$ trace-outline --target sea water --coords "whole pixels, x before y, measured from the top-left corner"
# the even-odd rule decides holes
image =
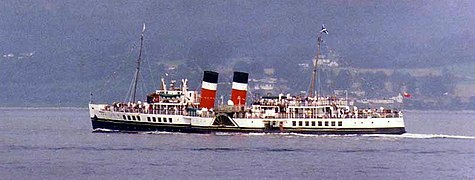
[[[409,111],[405,115],[407,133],[402,135],[306,135],[290,133],[274,134],[253,133],[249,134],[192,134],[157,132],[148,132],[135,134],[115,133],[93,133],[87,109],[61,108],[2,108],[0,112],[0,179],[185,179],[368,179],[475,179],[475,111]]]

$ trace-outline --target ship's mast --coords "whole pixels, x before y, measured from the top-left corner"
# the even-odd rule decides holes
[[[136,93],[138,81],[140,69],[141,58],[142,54],[143,41],[145,28],[145,24],[143,24],[143,29],[142,29],[140,45],[139,54],[137,61],[137,65],[136,70],[134,82],[134,88],[132,96],[132,102],[135,102],[136,97]]]
[[[317,68],[319,57],[321,53],[321,49],[322,35],[323,33],[328,34],[328,32],[322,23],[322,28],[320,32],[318,33],[317,42],[317,52],[316,56],[313,60],[313,66],[312,79],[309,90],[308,95],[309,97],[313,97],[314,95],[316,83],[317,73]],[[319,93],[317,93],[317,96],[319,96]]]

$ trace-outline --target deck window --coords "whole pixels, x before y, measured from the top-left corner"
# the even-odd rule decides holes
[[[169,123],[172,123],[172,118],[169,118]]]
[[[325,126],[329,126],[329,122],[327,121],[325,121]]]
[[[150,122],[151,121],[150,117],[147,117],[147,121]]]
[[[163,122],[167,122],[166,118],[163,118]]]
[[[309,121],[305,121],[305,126],[309,126]]]
[[[292,126],[296,126],[296,121],[292,121]]]
[[[126,117],[128,118],[126,119],[131,120],[131,117],[129,116]]]
[[[333,120],[331,123],[331,126],[335,126],[336,124]]]
[[[126,120],[126,116],[124,115],[123,114],[123,119]]]
[[[161,122],[161,118],[159,116],[158,118],[158,122]]]
[[[156,122],[156,117],[151,118],[153,119],[153,122]]]
[[[303,126],[303,122],[301,121],[299,121],[299,126]]]
[[[132,116],[132,120],[136,120],[136,117],[134,116]]]
[[[316,126],[316,122],[314,121],[312,121],[311,124],[311,126]]]
[[[338,126],[342,126],[342,121],[338,121]]]
[[[137,116],[137,120],[140,121],[141,121],[141,117],[139,116]]]
[[[318,121],[318,126],[322,126],[322,121]]]

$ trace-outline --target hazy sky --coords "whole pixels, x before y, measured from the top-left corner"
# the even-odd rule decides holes
[[[32,51],[53,55],[55,50],[71,52],[75,55],[99,49],[113,52],[124,51],[126,44],[136,40],[141,24],[146,22],[148,30],[148,42],[152,48],[148,52],[164,59],[183,58],[194,43],[204,40],[223,43],[233,48],[232,57],[253,56],[284,56],[304,59],[309,59],[315,54],[316,34],[323,22],[331,33],[325,37],[326,47],[333,49],[347,60],[357,65],[362,62],[371,63],[375,66],[406,66],[410,64],[419,65],[427,63],[437,64],[473,61],[475,49],[475,5],[475,1],[464,0],[460,1],[400,1],[364,1],[341,0],[319,1],[241,1],[166,1],[148,0],[139,2],[133,1],[111,1],[15,0],[8,0],[0,5],[0,38],[2,42],[0,46],[2,52],[15,52]]]

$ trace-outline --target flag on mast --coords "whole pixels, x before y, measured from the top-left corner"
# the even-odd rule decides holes
[[[328,34],[328,30],[326,29],[324,24],[322,24],[322,28],[320,32],[323,33]]]
[[[145,29],[145,23],[143,24],[142,35],[144,33]]]

